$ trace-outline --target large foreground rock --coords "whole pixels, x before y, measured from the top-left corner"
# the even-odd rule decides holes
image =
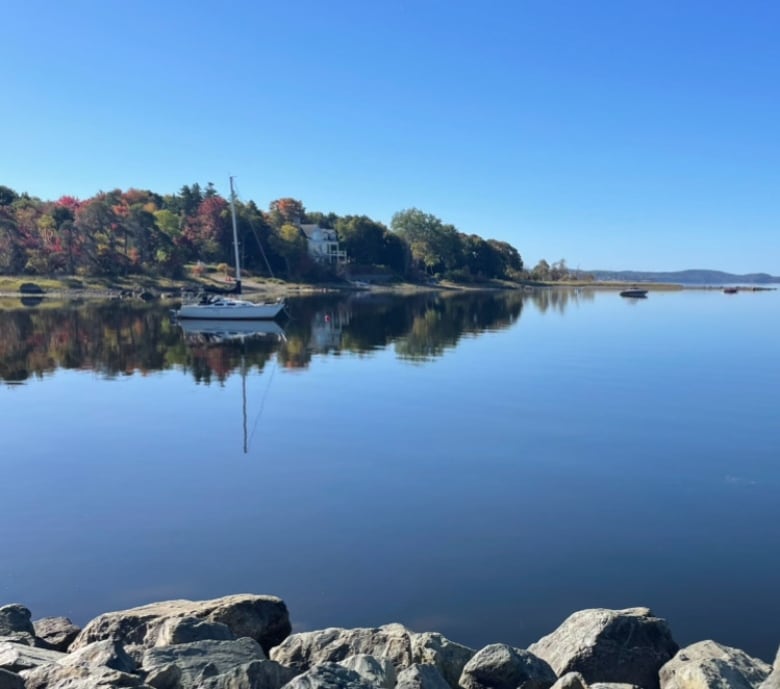
[[[33,622],[35,637],[43,641],[45,646],[54,650],[65,652],[81,631],[81,629],[72,623],[70,619],[66,617],[49,617],[42,618]]]
[[[549,689],[558,678],[548,663],[527,651],[514,648],[505,644],[491,644],[478,651],[465,666],[458,684],[464,689]]]
[[[665,620],[655,617],[648,608],[631,608],[623,610],[592,609],[576,612],[564,621],[555,631],[529,646],[528,650],[548,662],[558,676],[574,671],[581,673],[588,683],[602,682],[634,684],[649,689],[658,689],[658,671],[678,650]]]
[[[65,656],[65,654],[52,650],[27,646],[27,645],[10,642],[0,642],[0,668],[16,672],[56,662]]]
[[[771,668],[768,664],[747,654],[743,651],[708,640],[693,644],[681,650],[667,663],[660,669],[660,679],[661,689],[719,689],[728,687],[730,689],[757,689],[768,676]]]
[[[389,624],[376,628],[357,628],[353,629],[333,628],[291,635],[281,644],[271,651],[271,658],[285,665],[293,667],[303,672],[319,663],[330,662],[339,662],[352,655],[366,654],[392,662],[398,672],[415,663],[435,665],[451,687],[457,687],[457,682],[464,666],[474,654],[474,650],[451,641],[436,633],[415,633],[399,624]]]
[[[161,625],[156,645],[163,646],[206,640],[234,640],[236,637],[228,626],[224,623],[198,619],[194,617],[169,618]]]
[[[144,684],[139,676],[120,672],[103,666],[90,666],[82,665],[66,666],[55,663],[30,670],[21,673],[25,681],[25,689],[113,689],[122,688],[153,689]]]
[[[138,655],[132,647],[150,648],[167,645],[171,642],[171,621],[180,618],[196,618],[217,625],[205,625],[198,630],[195,625],[187,625],[187,634],[196,630],[201,637],[212,631],[220,638],[224,638],[224,626],[228,628],[234,638],[248,637],[257,641],[266,652],[273,646],[281,642],[291,631],[288,611],[284,602],[277,597],[251,594],[240,594],[206,601],[175,600],[157,603],[117,612],[106,613],[89,622],[73,643],[70,650],[76,650],[92,642],[109,639],[121,642],[132,655]]]
[[[149,649],[143,655],[142,667],[145,672],[156,673],[170,664],[177,665],[181,672],[181,687],[200,686],[201,680],[230,671],[239,666],[244,665],[256,660],[267,660],[260,645],[253,639],[246,637],[237,640],[227,641],[217,641],[209,640]]]

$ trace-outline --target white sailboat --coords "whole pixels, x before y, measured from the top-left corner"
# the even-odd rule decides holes
[[[203,295],[196,301],[182,304],[176,313],[177,318],[181,319],[218,320],[268,320],[276,318],[285,307],[284,302],[280,300],[273,302],[262,302],[258,303],[222,295]],[[230,202],[233,236],[235,267],[236,272],[234,293],[241,295],[241,272],[239,255],[233,177],[230,177]]]

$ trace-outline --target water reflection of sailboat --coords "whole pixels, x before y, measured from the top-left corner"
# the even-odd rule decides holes
[[[241,362],[240,367],[242,398],[243,453],[248,454],[247,407],[247,398],[246,381],[248,372],[246,360],[246,342],[255,338],[272,338],[282,341],[286,339],[284,331],[280,325],[274,321],[240,321],[187,319],[178,322],[183,332],[185,340],[188,344],[197,346],[202,345],[212,346],[226,345],[238,342],[241,346]],[[265,402],[265,397],[268,391],[266,387],[255,424],[259,421]],[[272,379],[276,364],[275,362],[271,374]]]
[[[285,330],[274,320],[264,320],[251,321],[243,320],[223,320],[187,319],[178,322],[185,337],[189,341],[214,344],[235,341],[240,341],[260,337],[274,337],[281,340],[285,340]]]

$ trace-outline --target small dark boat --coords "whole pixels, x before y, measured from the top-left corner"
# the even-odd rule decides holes
[[[722,290],[726,294],[734,294],[738,293],[738,288],[736,287],[727,287]]]
[[[619,293],[621,297],[634,298],[646,298],[648,290],[634,289],[627,289],[629,290],[624,290]]]

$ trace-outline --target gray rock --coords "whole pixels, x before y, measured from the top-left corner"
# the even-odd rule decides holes
[[[103,666],[126,673],[134,673],[137,668],[136,662],[126,652],[122,645],[116,641],[110,640],[105,640],[89,644],[61,658],[58,662],[63,665],[72,666],[76,665]]]
[[[27,669],[56,662],[65,656],[65,654],[55,651],[47,649],[32,647],[26,645],[8,642],[0,642],[0,667],[13,672],[17,672]]]
[[[209,677],[227,672],[238,666],[257,660],[266,660],[262,647],[254,640],[246,637],[236,640],[222,641],[208,640],[149,649],[144,653],[142,665],[144,671],[151,673],[171,664],[177,665],[181,671],[180,683],[182,687],[194,686],[203,677],[204,669]]]
[[[757,689],[769,676],[771,668],[768,664],[747,654],[743,651],[708,640],[693,644],[682,649],[667,663],[660,670],[660,689],[720,689],[724,687],[731,689]]]
[[[458,684],[465,689],[548,689],[556,682],[557,677],[548,663],[527,651],[514,648],[505,644],[492,644],[478,651],[465,666]]]
[[[553,685],[551,689],[588,689],[588,686],[585,680],[579,672],[569,672],[560,677]]]
[[[458,688],[458,682],[464,667],[475,654],[475,650],[447,639],[439,633],[421,633],[411,635],[412,663],[434,665],[439,671],[450,686],[454,689]]]
[[[206,640],[235,640],[235,635],[225,623],[202,620],[195,617],[183,617],[181,618],[171,618],[164,621],[160,628],[156,646],[164,646]]]
[[[327,662],[315,666],[306,672],[296,677],[284,685],[284,689],[377,689],[375,685],[367,681],[357,673],[336,663]]]
[[[172,663],[153,670],[146,675],[145,682],[156,689],[180,689],[181,669],[176,665]]]
[[[0,607],[0,636],[10,636],[17,632],[25,633],[34,636],[35,632],[31,619],[31,613],[27,608],[19,604],[10,604]]]
[[[68,666],[55,663],[22,672],[25,683],[25,689],[116,689],[126,687],[134,687],[138,689],[152,689],[144,684],[139,676],[123,673],[104,666],[92,666],[80,665]]]
[[[774,662],[772,671],[765,681],[761,685],[760,689],[780,689],[780,648],[779,648]]]
[[[192,617],[212,623],[225,624],[236,638],[249,637],[256,640],[266,651],[283,640],[291,631],[288,612],[285,603],[277,597],[248,594],[240,594],[206,601],[176,600],[156,603],[123,611],[107,613],[89,622],[72,644],[71,650],[75,650],[95,641],[111,639],[121,642],[129,652],[134,653],[133,647],[148,648],[164,645],[168,638],[162,633],[170,619]],[[222,629],[217,627],[203,627],[199,632],[209,629]]]
[[[643,689],[634,684],[620,683],[597,682],[590,685],[590,689]]]
[[[264,661],[255,661],[245,664],[206,680],[200,685],[200,689],[279,689],[295,677],[296,672],[273,661],[266,660]]]
[[[437,668],[433,665],[413,664],[399,673],[396,689],[450,689],[450,686]]]
[[[65,652],[81,631],[81,629],[72,623],[71,620],[65,617],[48,617],[33,621],[35,637],[41,640],[51,649]]]
[[[412,662],[411,632],[400,624],[391,624],[376,628],[358,628],[354,629],[332,628],[291,635],[278,646],[272,649],[270,654],[271,658],[284,665],[305,671],[318,664],[328,662],[336,663],[352,655],[366,654],[389,659],[396,668],[409,666]]]
[[[0,669],[0,689],[25,689],[23,679],[20,675],[4,669]]]
[[[623,610],[593,609],[576,612],[564,621],[555,631],[528,647],[529,651],[547,661],[559,676],[572,671],[580,672],[588,683],[602,682],[635,684],[650,689],[658,689],[658,669],[674,655],[678,648],[672,637],[665,620],[653,616],[648,608],[631,608]]]
[[[396,672],[392,662],[385,658],[377,658],[371,655],[363,654],[359,654],[350,656],[339,662],[340,665],[356,672],[363,678],[379,687],[386,689],[394,689],[396,682]]]
[[[474,650],[453,642],[436,633],[415,633],[399,624],[389,624],[376,628],[359,628],[353,629],[333,628],[291,635],[277,647],[271,650],[271,658],[285,665],[304,671],[319,663],[341,661],[350,656],[364,654],[389,660],[398,671],[415,663],[436,665],[451,687],[456,687],[463,667],[474,654]]]
[[[208,661],[200,669],[197,680],[193,683],[199,687],[204,683],[204,681],[210,678],[218,676],[220,673],[220,669],[214,662]]]
[[[26,632],[10,632],[0,637],[0,642],[6,642],[20,644],[30,646],[47,647],[44,642],[36,643],[36,640],[34,636]]]

